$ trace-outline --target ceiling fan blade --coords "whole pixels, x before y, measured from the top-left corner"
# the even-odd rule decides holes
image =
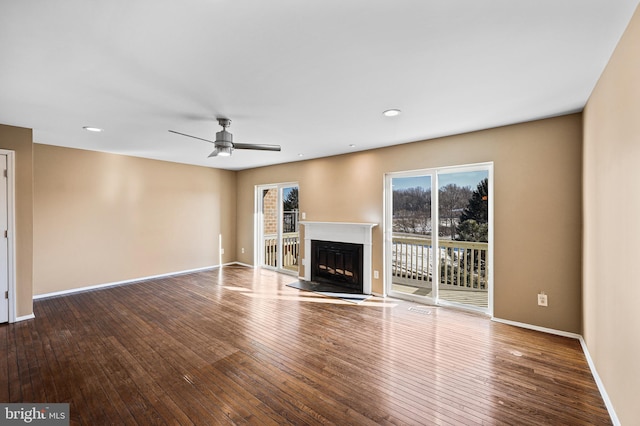
[[[254,150],[277,151],[281,151],[281,147],[278,145],[256,144],[238,143],[234,143],[234,149],[243,149]]]
[[[208,142],[212,143],[216,143],[215,142],[210,140],[190,135],[175,131],[171,130],[169,130],[169,132],[192,138]]]

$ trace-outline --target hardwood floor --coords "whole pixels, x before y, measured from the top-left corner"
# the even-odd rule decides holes
[[[474,314],[378,297],[357,305],[285,287],[296,278],[271,272],[238,267],[220,269],[35,301],[35,320],[0,326],[0,402],[70,402],[72,424],[98,425],[125,424],[259,424],[454,425],[501,424],[611,424],[608,414],[593,380],[578,341],[496,323]]]

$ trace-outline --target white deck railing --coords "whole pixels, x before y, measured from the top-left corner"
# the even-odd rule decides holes
[[[440,271],[439,284],[440,288],[480,291],[488,291],[488,243],[444,240],[439,240],[439,247]],[[393,282],[418,287],[430,288],[434,276],[439,275],[433,271],[435,267],[431,239],[411,236],[393,236],[392,265],[392,272]]]
[[[300,250],[299,232],[293,233],[284,233],[282,240],[283,259],[282,260],[283,263],[281,267],[287,269],[297,269]],[[277,250],[278,242],[277,235],[273,234],[264,236],[264,264],[268,266],[276,267],[278,255]]]

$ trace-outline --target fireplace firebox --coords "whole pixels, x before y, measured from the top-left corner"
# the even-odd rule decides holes
[[[311,280],[317,282],[326,283],[348,288],[359,292],[363,292],[363,245],[359,244],[331,241],[311,240],[311,251],[312,257]]]

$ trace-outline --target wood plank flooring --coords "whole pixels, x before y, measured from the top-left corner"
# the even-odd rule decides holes
[[[35,320],[0,326],[0,402],[70,402],[72,424],[97,425],[195,424],[200,425],[230,424],[447,425],[503,424],[606,425],[611,421],[590,373],[578,341],[495,323],[479,315],[390,299],[375,298],[358,305],[285,287],[295,277],[241,267],[227,267],[220,269],[35,301]]]

